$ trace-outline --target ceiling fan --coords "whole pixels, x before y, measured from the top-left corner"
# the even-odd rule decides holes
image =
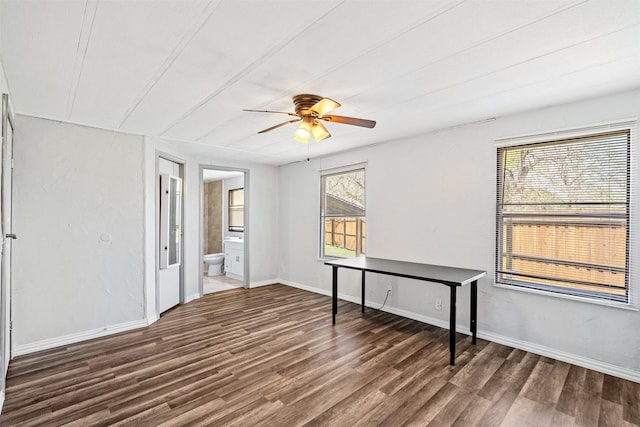
[[[370,128],[375,127],[376,122],[371,120],[326,114],[342,105],[332,99],[310,94],[301,94],[293,97],[293,101],[295,108],[295,113],[278,111],[246,109],[242,111],[285,114],[295,118],[260,131],[257,133],[264,133],[288,124],[297,122],[301,122],[294,134],[294,138],[299,142],[308,143],[312,134],[317,142],[331,137],[331,135],[321,121],[340,123]]]

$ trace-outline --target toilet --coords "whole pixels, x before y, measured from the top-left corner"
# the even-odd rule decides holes
[[[204,256],[204,262],[208,265],[208,269],[207,276],[216,276],[224,274],[223,268],[224,264],[224,253],[215,253],[213,254],[208,254]]]

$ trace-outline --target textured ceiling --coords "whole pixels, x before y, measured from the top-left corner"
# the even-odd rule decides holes
[[[194,153],[275,165],[392,140],[434,130],[512,113],[640,87],[640,0],[616,1],[267,1],[104,1],[28,1],[0,0],[0,52],[16,112],[187,142]],[[291,96],[310,92],[342,102],[335,114],[372,119],[378,123],[374,130],[328,122],[332,138],[307,146],[293,140],[294,124],[260,135],[256,132],[288,119],[283,115],[242,112],[242,108],[293,111]]]

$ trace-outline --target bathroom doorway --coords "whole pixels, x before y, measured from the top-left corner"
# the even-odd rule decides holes
[[[201,165],[200,170],[201,181],[200,202],[201,245],[200,295],[242,287],[247,288],[249,283],[248,270],[248,209],[248,170]]]

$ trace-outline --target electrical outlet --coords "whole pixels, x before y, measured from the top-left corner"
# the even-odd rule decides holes
[[[390,295],[394,294],[393,293],[393,288],[391,284],[388,284],[387,289],[387,293]]]
[[[439,311],[443,310],[442,309],[442,299],[439,299],[439,298],[435,300],[435,309]]]

